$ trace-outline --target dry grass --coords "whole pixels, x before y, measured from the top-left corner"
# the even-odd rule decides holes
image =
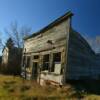
[[[36,83],[37,82],[32,81],[24,80],[19,77],[8,76],[0,75],[0,100],[76,100],[80,98],[80,99],[85,100],[100,100],[100,97],[95,95],[88,95],[88,96],[84,93],[80,92],[76,92],[74,88],[73,89],[71,85],[67,85],[66,87],[59,88],[61,87],[48,86],[43,86],[43,87]]]

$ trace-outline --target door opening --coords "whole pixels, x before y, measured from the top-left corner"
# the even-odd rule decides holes
[[[36,80],[38,76],[38,62],[33,62],[32,73],[32,79],[35,79]]]

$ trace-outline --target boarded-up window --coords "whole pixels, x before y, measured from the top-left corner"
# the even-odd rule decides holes
[[[43,65],[42,70],[44,71],[45,70],[49,70],[49,54],[47,54],[43,56]]]
[[[35,55],[34,57],[33,55],[33,59],[39,59],[39,55]]]
[[[55,62],[55,66],[54,69],[55,67],[54,71],[56,74],[60,74],[61,72],[61,63],[59,63]]]

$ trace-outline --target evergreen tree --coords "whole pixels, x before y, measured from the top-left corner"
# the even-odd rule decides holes
[[[6,43],[6,46],[10,49],[12,49],[14,47],[14,43],[12,39],[10,38],[9,38]]]

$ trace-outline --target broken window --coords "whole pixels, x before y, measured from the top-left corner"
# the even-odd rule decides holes
[[[60,74],[61,72],[61,52],[57,52],[59,53],[54,53],[53,56],[53,63],[51,68],[51,72],[56,72],[54,73]]]
[[[30,56],[27,56],[27,62],[26,67],[30,67],[30,60],[31,60]]]
[[[39,59],[39,55],[35,55],[34,57],[33,55],[33,59]]]
[[[42,71],[47,70],[49,70],[50,66],[49,68],[49,54],[47,54],[43,56],[43,66]]]

